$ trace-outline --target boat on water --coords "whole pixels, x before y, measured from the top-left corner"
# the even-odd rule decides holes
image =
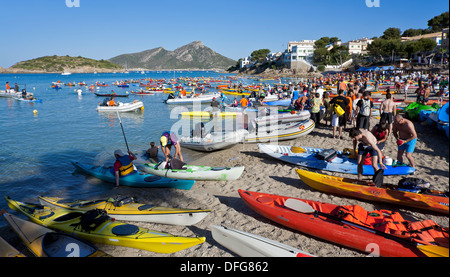
[[[210,103],[215,98],[219,98],[221,94],[214,94],[212,95],[201,95],[196,97],[194,96],[185,97],[181,98],[173,98],[169,97],[165,102],[166,104],[179,105],[187,104],[200,103]]]
[[[101,105],[97,106],[97,111],[100,112],[130,112],[134,111],[143,110],[144,108],[143,102],[135,100],[134,102],[130,103],[126,103],[118,102],[118,105],[114,106],[103,106]]]

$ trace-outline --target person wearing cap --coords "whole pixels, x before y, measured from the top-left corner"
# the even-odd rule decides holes
[[[183,158],[180,145],[176,136],[173,132],[165,131],[167,132],[163,132],[160,139],[160,143],[162,151],[165,157],[165,161],[168,163],[172,145],[175,147],[175,153],[174,158],[180,157],[179,158],[179,160],[183,161]]]
[[[129,152],[128,151],[129,155],[125,155],[120,149],[114,151],[114,155],[116,159],[116,160],[113,167],[116,181],[116,187],[120,186],[119,185],[119,181],[120,177],[122,177],[135,173],[134,166],[132,161],[137,159],[137,158],[133,153]]]

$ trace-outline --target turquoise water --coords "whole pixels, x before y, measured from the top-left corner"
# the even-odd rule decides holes
[[[0,97],[0,125],[1,129],[0,142],[0,197],[7,195],[17,200],[36,202],[39,195],[68,197],[74,199],[82,199],[112,189],[112,185],[99,182],[95,184],[89,183],[84,175],[75,172],[71,161],[79,161],[84,163],[100,165],[114,160],[113,153],[115,149],[126,150],[123,134],[116,113],[98,113],[95,108],[102,99],[84,87],[81,97],[75,91],[75,87],[64,86],[61,90],[51,89],[51,83],[59,80],[64,83],[84,81],[89,85],[98,81],[110,84],[115,81],[147,78],[202,77],[212,77],[219,78],[224,75],[212,72],[143,73],[139,73],[119,74],[74,74],[67,76],[56,74],[0,74],[0,89],[4,90],[5,82],[9,81],[12,87],[17,82],[21,90],[26,84],[27,92],[33,92],[36,98],[42,99],[42,103],[28,103],[9,98]],[[157,94],[153,96],[138,96],[130,93],[129,98],[115,98],[123,102],[131,102],[137,99],[143,101],[145,109],[141,112],[121,113],[121,118],[130,149],[137,152],[147,149],[151,140],[158,144],[160,134],[169,128],[180,119],[170,117],[172,107],[162,102],[167,98],[167,94]],[[138,85],[130,84],[130,88],[107,87],[95,91],[107,94],[113,88],[117,94],[139,89]],[[183,151],[186,160],[193,159],[198,153],[191,151]],[[1,198],[0,208],[7,208],[6,202]],[[6,225],[5,221],[0,221],[0,226]],[[245,80],[249,85],[252,80]],[[36,110],[37,114],[32,113]]]

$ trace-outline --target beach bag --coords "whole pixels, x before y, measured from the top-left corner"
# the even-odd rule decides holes
[[[321,160],[325,160],[325,161],[329,162],[335,158],[336,156],[337,158],[337,151],[333,149],[326,149],[316,154],[316,158]]]
[[[80,218],[80,222],[75,224],[76,226],[80,226],[83,231],[89,232],[94,230],[103,223],[108,220],[109,220],[109,216],[108,216],[106,211],[101,209],[92,209],[83,214]]]
[[[334,110],[335,114],[339,115],[337,116],[343,116],[341,115],[345,114],[345,112],[340,105],[336,104],[334,104]]]

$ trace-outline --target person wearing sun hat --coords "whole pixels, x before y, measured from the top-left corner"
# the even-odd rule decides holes
[[[183,161],[183,157],[181,152],[181,148],[176,135],[172,132],[167,131],[163,132],[161,136],[160,141],[162,152],[163,152],[165,157],[165,161],[168,163],[172,145],[175,147],[175,153],[174,158],[180,157],[179,158],[179,160]]]
[[[113,168],[116,181],[116,187],[118,187],[120,182],[119,183],[120,177],[122,177],[127,176],[136,172],[132,161],[137,159],[137,158],[133,153],[129,152],[129,156],[125,154],[119,149],[114,151],[114,155],[116,159]]]

